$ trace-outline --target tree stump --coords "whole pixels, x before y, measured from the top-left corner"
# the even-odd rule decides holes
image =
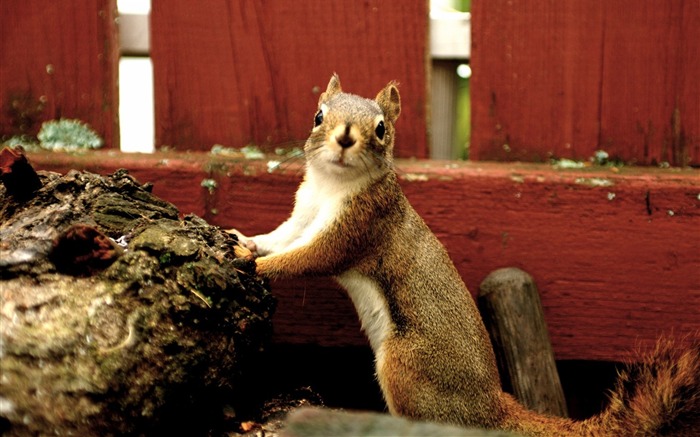
[[[0,174],[5,185],[0,187],[0,435],[107,435],[177,433],[200,433],[212,425],[206,422],[222,412],[211,402],[223,391],[240,391],[246,369],[252,366],[269,337],[274,300],[265,284],[255,275],[254,262],[236,256],[236,239],[194,216],[179,217],[176,207],[151,195],[149,186],[139,184],[123,170],[106,177],[74,170],[65,175],[44,172],[34,173],[21,165],[19,154],[3,151]],[[22,179],[41,182],[26,189]]]
[[[559,378],[537,288],[531,276],[516,268],[504,268],[493,272],[481,282],[478,302],[483,318],[492,340],[505,390],[513,393],[518,400],[530,409],[540,412],[563,417],[567,416],[566,402]]]

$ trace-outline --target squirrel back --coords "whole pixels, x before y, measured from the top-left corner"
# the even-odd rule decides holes
[[[680,435],[697,425],[700,394],[700,357],[696,348],[678,352],[671,347],[661,347],[649,361],[621,376],[609,409],[597,417],[581,422],[545,416],[525,409],[501,389],[494,353],[487,333],[473,299],[442,245],[409,203],[401,189],[393,166],[394,126],[400,112],[400,98],[396,83],[390,83],[372,100],[343,92],[338,77],[334,75],[319,99],[314,126],[305,146],[306,170],[290,218],[271,233],[242,240],[257,253],[257,273],[274,279],[302,275],[333,275],[347,291],[354,304],[375,356],[377,377],[390,413],[416,419],[515,431],[528,435]]]

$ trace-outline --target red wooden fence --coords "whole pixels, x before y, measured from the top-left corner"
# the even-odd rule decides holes
[[[239,147],[251,143],[269,148],[292,143],[303,144],[311,128],[319,93],[324,91],[332,73],[337,71],[346,90],[372,97],[390,80],[399,80],[403,103],[400,127],[402,140],[397,150],[399,156],[428,157],[426,119],[427,65],[426,61],[428,12],[426,0],[394,2],[378,0],[358,1],[334,1],[314,0],[300,1],[274,0],[265,2],[246,0],[232,2],[174,0],[154,3],[151,16],[156,105],[156,143],[181,149],[208,150],[215,144]]]
[[[586,159],[600,148],[613,157],[642,164],[670,163],[674,165],[700,165],[700,0],[663,2],[631,0],[597,1],[581,0],[540,2],[490,0],[473,2],[472,99],[473,130],[471,158],[478,160],[510,160],[543,161],[550,157]]]
[[[550,157],[587,159],[599,148],[620,159],[645,164],[700,165],[700,2],[603,1],[527,2],[497,0],[473,2],[473,116],[472,159],[543,161]],[[265,3],[249,0],[229,2],[175,0],[155,3],[152,14],[152,50],[155,74],[157,144],[204,151],[217,143],[236,147],[252,143],[269,146],[304,140],[317,97],[333,70],[338,72],[349,90],[370,96],[390,80],[400,80],[404,102],[397,155],[427,157],[427,1],[417,0],[398,3],[379,0],[360,2],[289,1],[277,0]],[[36,134],[42,121],[62,117],[79,118],[91,124],[111,146],[118,143],[117,114],[115,0],[53,2],[48,0],[0,3],[2,14],[9,21],[0,28],[0,135]]]
[[[638,341],[652,341],[660,332],[697,333],[700,328],[700,181],[697,170],[624,169],[619,174],[603,168],[565,172],[548,167],[478,163],[398,162],[407,195],[447,247],[472,291],[491,270],[508,265],[521,266],[538,280],[555,351],[559,358],[620,359]],[[550,2],[474,1],[472,158],[545,161],[549,156],[585,159],[600,148],[621,159],[645,163],[700,164],[700,53],[700,1],[651,2],[626,0]],[[318,96],[332,72],[339,72],[346,90],[372,97],[389,79],[401,82],[403,109],[397,128],[399,156],[427,156],[427,1],[229,1],[154,1],[152,47],[156,94],[157,143],[188,150],[207,150],[215,143],[239,147],[251,142],[267,146],[302,141],[309,129]],[[116,79],[117,52],[113,0],[30,0],[0,2],[4,25],[0,27],[0,136],[36,132],[42,120],[62,117],[79,118],[91,124],[112,145],[118,143]],[[103,172],[126,166],[143,181],[155,181],[155,192],[187,212],[199,213],[213,223],[251,233],[269,231],[288,214],[299,173],[265,173],[264,165],[196,153],[139,157],[98,153],[90,156],[34,155],[38,167],[60,171],[76,167]],[[307,289],[275,287],[281,302],[275,320],[277,341],[333,345],[364,344],[351,303],[327,282],[309,281]],[[219,181],[212,195],[199,184],[204,177]]]
[[[0,2],[0,91],[0,141],[12,135],[36,135],[44,121],[61,118],[75,118],[86,122],[104,138],[107,147],[119,147],[118,114],[118,53],[116,19],[116,0],[72,0],[68,1],[36,0],[21,1],[5,0]]]

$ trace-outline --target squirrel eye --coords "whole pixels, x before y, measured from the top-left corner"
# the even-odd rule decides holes
[[[377,126],[375,130],[375,133],[379,140],[382,140],[385,134],[385,126],[383,121],[380,121]]]
[[[316,113],[314,120],[314,127],[316,127],[320,125],[323,121],[323,112],[324,111],[320,110]]]

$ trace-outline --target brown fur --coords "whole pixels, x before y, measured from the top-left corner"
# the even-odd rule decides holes
[[[371,139],[375,128],[371,102],[341,92],[340,81],[334,76],[318,102],[333,108],[326,117],[334,117],[329,129],[341,123],[355,123],[362,136],[358,153],[379,153],[383,159],[367,158],[368,183],[359,191],[348,194],[336,216],[307,245],[257,258],[257,273],[270,277],[309,275],[338,275],[351,270],[371,280],[380,290],[391,320],[390,330],[377,357],[377,376],[390,411],[394,414],[417,419],[508,430],[534,436],[577,435],[689,435],[698,424],[698,408],[700,388],[698,348],[681,351],[664,342],[646,361],[622,373],[609,408],[602,415],[583,422],[547,417],[527,410],[501,390],[495,359],[488,336],[473,300],[444,248],[407,201],[400,188],[392,164],[394,122],[400,113],[400,100],[395,84],[391,83],[377,95],[375,102],[384,113],[387,135],[384,144]],[[307,152],[322,142],[327,131],[322,127],[313,132],[307,144]],[[322,166],[314,157],[310,154],[311,165]]]

